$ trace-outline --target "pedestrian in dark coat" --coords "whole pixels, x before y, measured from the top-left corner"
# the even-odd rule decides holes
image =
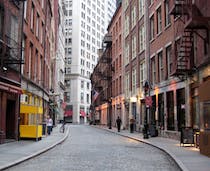
[[[118,117],[116,120],[117,128],[118,128],[118,132],[120,132],[121,122],[121,120],[119,116]]]

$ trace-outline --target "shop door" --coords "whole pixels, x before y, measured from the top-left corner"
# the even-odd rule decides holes
[[[180,89],[178,90],[177,91],[177,123],[178,131],[181,131],[181,128],[184,127],[185,127],[185,89]]]
[[[15,101],[13,100],[7,100],[6,115],[6,139],[15,139],[15,124],[16,126],[15,122],[16,118],[15,120]]]

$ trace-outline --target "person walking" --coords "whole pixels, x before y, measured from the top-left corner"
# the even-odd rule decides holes
[[[117,128],[118,128],[118,132],[120,132],[121,122],[121,120],[119,116],[118,117],[116,120]]]
[[[46,122],[47,126],[47,134],[50,135],[52,130],[53,122],[53,121],[50,116],[49,114],[47,117],[47,124]]]

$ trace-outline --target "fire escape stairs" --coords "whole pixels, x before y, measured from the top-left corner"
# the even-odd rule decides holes
[[[189,74],[191,73],[190,64],[191,57],[193,49],[193,30],[189,29],[185,29],[183,35],[181,39],[181,43],[179,47],[179,49],[177,49],[177,55],[176,68],[175,75],[184,75]]]

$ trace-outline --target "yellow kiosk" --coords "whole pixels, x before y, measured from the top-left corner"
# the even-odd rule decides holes
[[[42,98],[39,97],[29,93],[25,94],[27,93],[21,95],[20,114],[20,138],[32,138],[36,139],[36,141],[41,139],[42,137],[42,125],[43,111]]]

